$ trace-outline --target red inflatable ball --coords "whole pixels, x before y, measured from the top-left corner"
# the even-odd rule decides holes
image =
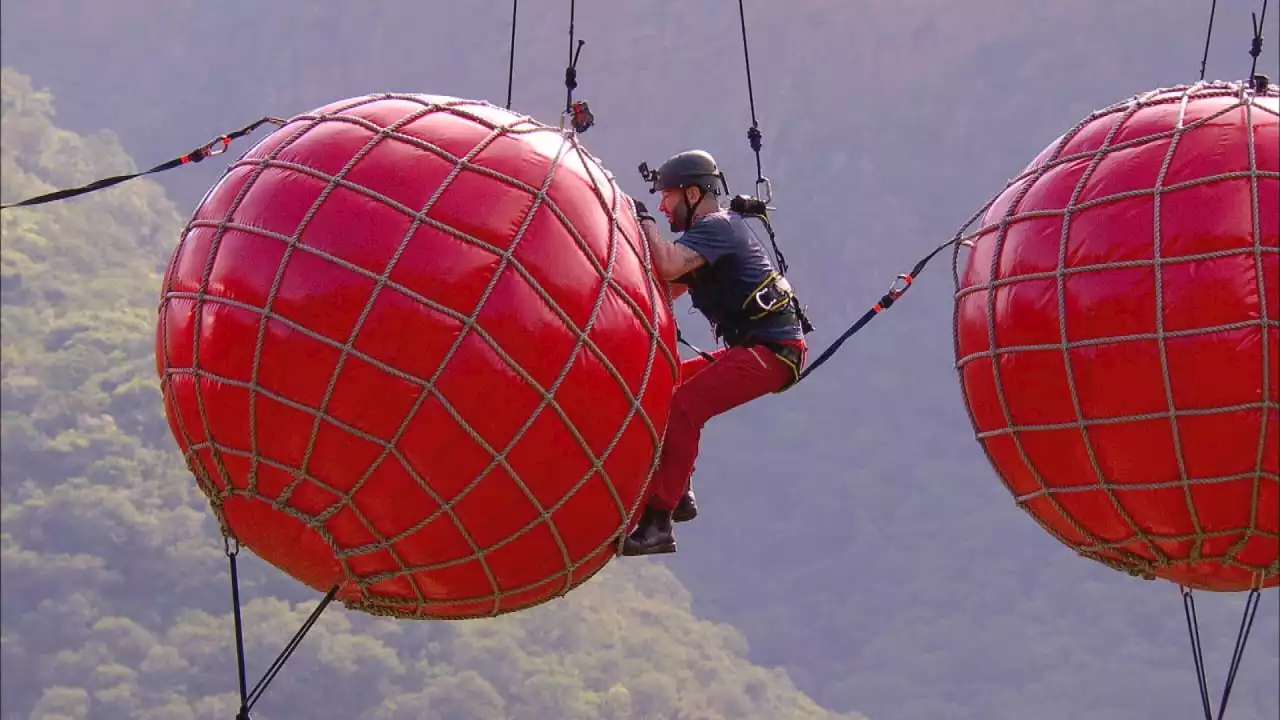
[[[1260,92],[1238,83],[1203,83],[1145,93],[1096,112],[1045,149],[996,199],[981,219],[981,227],[957,254],[956,356],[964,397],[980,444],[1017,504],[1058,540],[1087,557],[1137,576],[1215,592],[1275,586],[1280,579],[1280,276],[1278,94],[1274,86]]]
[[[674,319],[627,197],[574,135],[489,104],[441,96],[387,94],[347,99],[293,118],[234,163],[200,202],[169,263],[160,309],[155,350],[169,426],[226,534],[294,578],[321,592],[339,584],[338,601],[371,614],[421,618],[490,616],[527,608],[567,593],[605,566],[639,513],[660,444],[678,371]]]

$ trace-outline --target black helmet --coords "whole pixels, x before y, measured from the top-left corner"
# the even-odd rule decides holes
[[[696,186],[711,194],[719,194],[718,184],[724,184],[724,178],[714,159],[708,152],[694,149],[682,152],[671,157],[657,170],[654,190],[677,189],[690,186]]]

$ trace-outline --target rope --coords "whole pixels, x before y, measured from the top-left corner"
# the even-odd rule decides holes
[[[224,550],[229,560],[233,607],[240,701],[240,707],[235,720],[250,720],[249,712],[269,686],[337,593],[339,586],[333,586],[307,620],[289,641],[265,674],[251,691],[247,690],[245,650],[244,644],[237,560],[240,544],[231,537],[224,537]]]
[[[268,123],[283,125],[285,121],[272,117],[265,117],[238,130],[218,137],[185,154],[141,172],[107,177],[77,188],[59,190],[17,202],[0,206],[1,209],[42,204],[93,192],[136,178],[165,171],[191,163],[198,163],[207,157],[219,155],[226,151],[232,141],[250,133],[262,125]]]
[[[241,701],[241,714],[247,719],[247,689],[245,657],[237,559],[240,547],[238,542],[224,536],[224,550],[229,560],[236,648],[237,654],[239,690]]]
[[[1005,425],[984,429],[974,420],[979,441],[1000,435],[1010,438],[1039,490],[1027,493],[1009,486],[1021,508],[1034,498],[1046,500],[1083,540],[1076,542],[1041,523],[1055,537],[1078,552],[1117,569],[1148,578],[1173,563],[1161,549],[1183,540],[1193,541],[1191,559],[1177,562],[1215,560],[1255,574],[1274,575],[1280,567],[1256,567],[1240,560],[1239,553],[1251,537],[1280,539],[1275,533],[1258,526],[1259,483],[1280,482],[1280,478],[1263,466],[1268,428],[1267,409],[1276,407],[1266,370],[1272,350],[1266,341],[1261,343],[1262,401],[1244,400],[1224,407],[1179,408],[1174,399],[1167,352],[1169,339],[1194,336],[1230,328],[1257,328],[1264,338],[1280,324],[1280,319],[1267,317],[1264,301],[1258,319],[1171,329],[1165,327],[1163,277],[1167,267],[1221,257],[1242,256],[1253,258],[1259,297],[1266,298],[1262,257],[1278,250],[1263,244],[1259,216],[1259,181],[1280,178],[1280,173],[1258,169],[1251,136],[1248,171],[1223,173],[1179,183],[1165,183],[1170,161],[1182,137],[1230,112],[1276,112],[1251,100],[1247,88],[1239,83],[1218,83],[1154,91],[1096,112],[1066,133],[1045,162],[1011,180],[998,197],[1021,185],[1006,211],[967,238],[998,231],[986,280],[960,289],[959,266],[955,265],[957,318],[963,299],[974,293],[986,293],[987,350],[963,353],[957,340],[957,369],[962,372],[973,361],[988,358]],[[1071,367],[1074,348],[1133,340],[1153,341],[1159,350],[1165,411],[1086,418]],[[1250,179],[1253,242],[1249,246],[1188,256],[1162,257],[1161,205],[1172,191],[1240,177]],[[1070,338],[1065,327],[1065,285],[1068,275],[1114,269],[1151,267],[1155,280],[1154,332],[1115,337]],[[1154,250],[1153,258],[1065,267],[1066,244],[1072,218],[1086,207],[1143,197],[1152,198]],[[1226,477],[1194,477],[1188,468],[1176,423],[1180,417],[1252,410],[1259,413],[1258,451],[1251,471]],[[1126,423],[1167,418],[1177,462],[1177,480],[1143,483],[1141,478],[1127,478],[1122,482],[1107,477],[1096,458],[1089,429],[1105,424]],[[1015,424],[1001,381],[998,357],[1037,350],[1061,351],[1074,420],[1034,425]],[[1058,298],[1058,343],[1002,347],[995,339],[995,289],[1016,283],[1056,279]],[[1121,150],[1168,139],[1169,146],[1152,189],[1125,191],[1079,203],[1084,186],[1102,159]],[[998,269],[1009,224],[1029,217],[1062,218],[1062,228],[1057,269],[1000,278]],[[1021,438],[1031,432],[1077,429],[1097,483],[1067,487],[1050,487],[1023,449]],[[1116,497],[1116,491],[1181,487],[1194,532],[1174,538],[1143,531]],[[1193,485],[1233,480],[1253,479],[1253,496],[1248,526],[1205,531],[1190,495]],[[1170,130],[1114,144],[1113,139],[1126,120],[1139,110],[1163,103],[1184,107],[1191,96],[1232,98],[1237,101],[1193,122],[1179,125]],[[1107,542],[1087,531],[1056,499],[1063,494],[1100,490],[1132,535]],[[1091,160],[1062,210],[1019,212],[1015,209],[1039,178],[1056,168],[1086,159]],[[1115,119],[1098,149],[1063,156],[1062,149],[1086,126],[1114,115]],[[1204,557],[1202,544],[1206,539],[1235,535],[1239,539],[1215,557]],[[1149,554],[1140,554],[1131,548],[1140,542]]]
[[[1225,712],[1243,656],[1260,600],[1260,587],[1254,586],[1248,593],[1226,679],[1216,718],[1220,720],[1225,717]],[[1197,615],[1193,594],[1191,588],[1181,587],[1184,609],[1192,652],[1192,656],[1205,720],[1215,720],[1211,705]]]
[[[511,109],[513,86],[515,45],[516,38],[518,7],[518,0],[513,0],[511,27],[511,35],[509,47],[509,59],[506,109]]]
[[[1216,0],[1212,0],[1211,9],[1205,41],[1204,52],[1200,68],[1200,79],[1202,82],[1205,78],[1207,61],[1212,34],[1214,18],[1216,13]]]
[[[1257,62],[1262,50],[1263,39],[1262,28],[1264,27],[1267,4],[1267,0],[1263,0],[1261,18],[1255,13],[1251,13],[1254,32],[1249,53],[1252,59],[1251,68],[1249,77],[1257,83],[1256,66]]]
[[[577,72],[576,68],[578,56],[585,41],[579,40],[576,50],[574,45],[575,29],[576,0],[570,0],[570,10],[568,30],[568,63],[565,70],[566,101],[564,113],[568,114],[572,112],[573,98],[573,92],[577,87]]]
[[[910,272],[898,275],[886,294],[847,329],[822,353],[801,372],[797,381],[804,379],[836,353],[842,344],[868,324],[871,320],[890,308],[909,289],[911,285],[937,253],[959,241],[959,236],[940,245],[917,262]]]
[[[252,168],[237,196],[218,217],[195,217],[176,254],[198,252],[205,262],[205,272],[178,287],[170,269],[161,310],[163,389],[171,401],[185,456],[227,534],[222,502],[233,494],[274,502],[277,511],[302,521],[328,543],[348,581],[359,590],[359,597],[342,598],[345,605],[374,615],[451,617],[448,607],[487,602],[493,615],[515,609],[501,601],[539,589],[554,597],[598,571],[600,553],[622,538],[635,508],[622,500],[607,463],[628,429],[660,449],[662,437],[641,402],[658,372],[678,377],[678,358],[657,330],[664,306],[656,281],[632,284],[618,274],[622,263],[653,268],[647,244],[623,231],[619,218],[623,195],[611,176],[587,155],[575,136],[518,116],[496,123],[485,102],[427,103],[418,95],[381,94],[289,121],[298,129],[262,157],[242,159],[231,169]],[[231,231],[281,243],[288,258],[303,253],[370,280],[371,294],[352,330],[341,338],[330,338],[276,311],[282,280],[278,275],[260,306],[214,295],[208,274],[224,233]],[[393,279],[393,269],[426,227],[497,256],[504,271],[496,271],[475,307],[461,313]],[[319,210],[337,189],[362,195],[412,219],[386,267],[369,270],[300,240]],[[516,359],[529,353],[507,351],[479,319],[500,278],[520,279],[563,324],[569,358],[547,388]],[[439,388],[446,366],[464,363],[476,352],[491,354],[539,399],[523,426],[501,445],[491,444]],[[374,331],[363,326],[378,295],[392,291],[461,326],[430,378],[411,373],[361,350],[357,337]],[[321,479],[310,450],[295,464],[273,460],[253,429],[263,420],[255,415],[267,399],[309,415],[314,420],[305,447],[318,449],[321,429],[342,431],[380,450],[361,476],[339,489]],[[214,304],[256,314],[261,318],[249,378],[231,378],[206,365],[197,346],[183,366],[173,364],[168,312],[195,313],[194,328],[207,307]],[[455,179],[478,173],[528,194],[534,205],[502,247],[471,236],[433,217],[432,208]],[[517,250],[536,214],[561,228],[600,278],[600,288],[586,318],[572,318],[559,304]],[[342,366],[357,361],[410,383],[417,390],[399,425],[386,438],[351,426],[328,408]],[[483,469],[459,479],[457,493],[446,500],[414,469],[423,465],[404,441],[414,414],[427,402],[445,413],[488,460]],[[268,321],[337,351],[337,365],[316,400],[306,404],[263,386],[259,371]],[[454,168],[422,207],[410,207],[347,178],[346,171],[378,143],[393,140]],[[508,457],[541,415],[551,412],[583,455],[583,474],[555,502],[541,502]],[[264,174],[283,171],[308,175],[325,184],[311,209],[288,235],[238,222],[236,212],[245,194]],[[489,483],[513,482],[530,506],[529,521],[485,547],[472,536],[454,507],[487,479]],[[616,382],[619,411],[618,428],[578,428],[557,397],[572,368],[585,360]],[[347,166],[333,174],[279,160],[279,155],[319,123],[348,123],[367,130],[371,140]],[[503,136],[552,133],[562,144],[538,186],[473,163],[473,158]],[[605,486],[615,510],[618,531],[593,548],[569,549],[554,516],[589,482]],[[361,489],[403,471],[421,491],[425,517],[408,528],[381,534],[360,506]],[[547,192],[564,159],[575,153],[589,172],[601,209],[610,220],[609,237],[585,238],[571,217],[582,212],[558,206]],[[489,563],[492,556],[513,541],[534,530],[546,533],[563,567],[516,588],[499,582]],[[623,371],[593,337],[592,327],[614,303],[641,323],[649,344],[645,366]],[[215,441],[202,391],[206,383],[247,388],[248,448]],[[405,131],[409,123],[431,113],[452,113],[489,131],[476,147],[458,156]],[[492,592],[471,598],[433,599],[422,590],[431,572],[473,561],[488,580]],[[395,545],[439,519],[468,548],[457,556],[407,563]],[[378,126],[350,112],[356,105],[390,97],[423,104],[391,127]],[[369,532],[369,542],[340,547],[324,524],[340,512],[350,514]],[[256,475],[267,472],[293,480],[276,499],[260,495]],[[302,512],[287,501],[305,485],[310,494],[331,499],[320,512]],[[351,559],[377,554],[387,569],[362,575],[351,570]],[[379,584],[395,579],[412,591],[411,599],[382,593]],[[224,458],[233,458],[236,466],[254,469],[233,483]],[[173,309],[173,301],[197,307]],[[192,232],[204,234],[197,246]],[[184,345],[200,342],[194,335]]]
[[[755,155],[757,175],[756,183],[758,196],[760,185],[768,183],[768,179],[763,175],[761,157],[760,153],[762,148],[762,134],[759,129],[754,99],[744,6],[743,0],[739,0],[740,28],[743,42],[744,60],[749,102],[752,124],[748,131],[747,136],[751,147]],[[768,203],[772,197],[765,197],[763,202]],[[767,194],[771,196],[771,191]]]

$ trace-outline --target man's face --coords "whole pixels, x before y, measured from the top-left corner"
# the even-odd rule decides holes
[[[662,198],[658,208],[662,214],[666,217],[669,223],[673,228],[678,226],[677,215],[681,223],[684,221],[684,214],[687,210],[682,209],[682,199],[687,206],[687,199],[684,189],[664,189],[662,192]]]

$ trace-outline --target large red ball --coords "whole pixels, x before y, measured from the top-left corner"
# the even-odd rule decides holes
[[[1260,94],[1233,82],[1154,90],[1095,113],[1048,147],[993,201],[958,272],[956,354],[963,392],[979,441],[1016,502],[1054,537],[1082,554],[1128,573],[1206,590],[1233,591],[1280,581],[1280,481],[1277,446],[1280,442],[1280,232],[1280,153],[1275,86]]]
[[[337,102],[291,119],[234,163],[200,203],[170,261],[160,309],[156,352],[170,427],[226,533],[296,579],[322,592],[339,583],[339,601],[368,613],[411,617],[460,618],[511,612],[566,593],[604,567],[639,510],[659,449],[679,365],[666,286],[659,283],[628,199],[574,135],[486,103],[425,95],[372,95]]]

